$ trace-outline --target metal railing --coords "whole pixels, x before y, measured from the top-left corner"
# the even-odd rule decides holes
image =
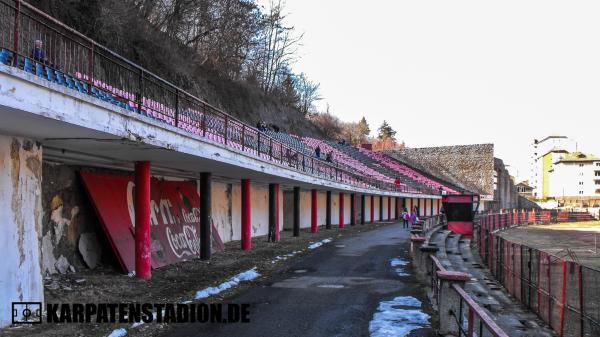
[[[440,306],[440,301],[445,300],[450,303],[449,313],[455,323],[458,337],[471,337],[475,336],[482,337],[490,336],[497,337],[509,337],[495,322],[487,313],[483,308],[479,306],[463,288],[458,284],[450,284],[450,287],[456,300],[452,300],[447,298],[441,299],[442,294],[441,289],[442,285],[438,275],[438,271],[445,272],[446,270],[438,259],[434,255],[430,255],[431,271],[431,285],[432,297],[438,306]]]
[[[538,223],[552,223],[583,220],[589,220],[589,216],[581,212],[545,211],[514,211],[483,215],[476,219],[476,233],[475,238],[478,242],[479,255],[494,276],[510,294],[535,313],[553,329],[559,336],[600,336],[600,271],[580,264],[576,256],[567,254],[555,255],[525,245],[512,242],[497,235],[499,231],[514,226]]]
[[[150,117],[193,134],[268,161],[309,175],[363,188],[373,188],[389,191],[415,193],[434,193],[428,189],[394,185],[363,174],[356,173],[354,169],[342,163],[331,163],[307,155],[291,146],[271,137],[216,108],[69,27],[24,1],[1,0],[0,5],[0,47],[10,53],[10,59],[6,63],[86,94],[91,95],[124,108]],[[42,41],[43,58],[34,52],[36,39]]]

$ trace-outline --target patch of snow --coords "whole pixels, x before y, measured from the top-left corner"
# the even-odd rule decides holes
[[[409,263],[408,261],[398,258],[394,258],[390,260],[390,265],[393,267],[402,267],[408,265]],[[407,276],[411,276],[403,270],[403,268],[394,268],[394,270],[398,276],[404,277]]]
[[[338,284],[322,284],[324,285],[319,285],[316,287],[323,288],[332,288],[337,289],[344,288],[344,285]]]
[[[403,336],[407,336],[411,331],[429,326],[429,320],[430,316],[420,310],[421,302],[414,297],[406,296],[401,296],[389,301],[381,302],[369,325],[369,332],[371,337]]]
[[[390,263],[392,267],[400,266],[404,266],[408,264],[409,262],[405,260],[398,258],[394,258],[390,260]]]
[[[127,333],[125,329],[121,328],[120,328],[112,331],[107,337],[122,337],[126,335]]]
[[[254,279],[261,275],[256,271],[256,267],[253,268],[238,274],[232,277],[228,280],[216,287],[209,287],[199,291],[196,293],[195,298],[196,300],[206,298],[212,295],[215,295],[223,291],[231,288],[238,285],[240,282],[247,281]]]
[[[136,328],[144,324],[144,322],[142,321],[138,322],[136,322],[132,324],[130,328]]]
[[[327,238],[320,241],[316,242],[312,244],[307,247],[308,249],[313,250],[322,246],[323,244],[328,243],[332,241],[331,238]]]

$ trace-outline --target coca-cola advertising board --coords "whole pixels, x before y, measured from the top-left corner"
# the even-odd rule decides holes
[[[151,178],[151,198],[150,207],[152,267],[156,268],[169,264],[199,257],[200,247],[200,200],[194,183],[187,181],[168,181],[160,179]],[[89,196],[93,203],[101,223],[116,255],[125,271],[130,272],[135,270],[135,247],[134,243],[135,223],[135,185],[133,176],[100,173],[82,172],[81,176]],[[223,244],[216,230],[213,225],[212,232],[212,250],[223,251]]]

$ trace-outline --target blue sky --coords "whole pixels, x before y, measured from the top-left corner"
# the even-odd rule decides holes
[[[600,155],[600,19],[600,1],[392,1],[376,0],[367,2],[330,0],[287,0],[288,23],[304,34],[299,60],[294,67],[297,72],[304,72],[313,80],[321,83],[322,104],[328,103],[333,113],[347,121],[355,121],[364,115],[370,123],[373,131],[385,118],[398,132],[398,138],[413,147],[491,142],[495,144],[495,154],[525,177],[528,167],[532,139],[554,134],[565,135],[576,139],[581,150]]]

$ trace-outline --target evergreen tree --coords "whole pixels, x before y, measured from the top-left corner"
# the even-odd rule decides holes
[[[357,130],[358,137],[357,137],[360,141],[361,142],[365,142],[370,133],[371,132],[368,124],[364,116],[363,116],[359,122],[358,121]]]
[[[382,124],[378,129],[378,139],[383,140],[391,139],[395,141],[395,137],[396,131],[392,129],[392,127],[384,120]]]

